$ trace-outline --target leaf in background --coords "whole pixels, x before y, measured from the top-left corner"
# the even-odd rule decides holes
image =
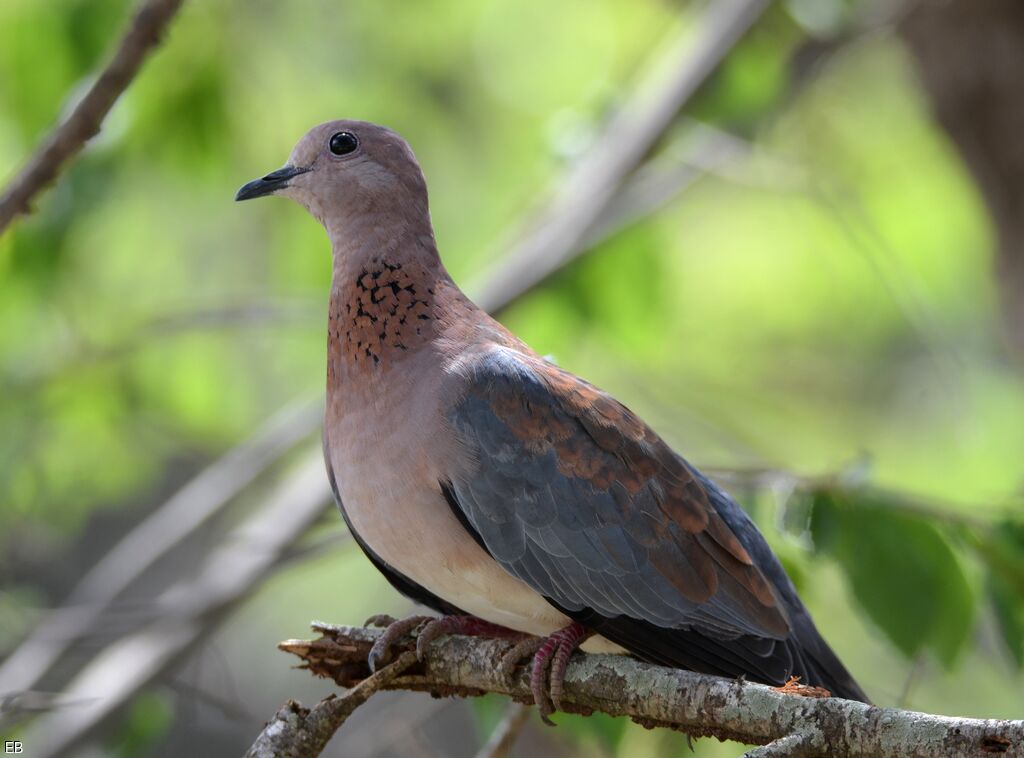
[[[1024,667],[1024,598],[1015,593],[1003,576],[993,573],[988,576],[987,589],[993,607],[999,630],[1003,640],[1018,669]]]
[[[1008,521],[995,525],[991,531],[983,535],[974,535],[972,543],[979,557],[986,566],[988,573],[986,584],[987,593],[992,604],[998,627],[1005,644],[1018,669],[1024,667],[1024,522]]]
[[[829,554],[841,564],[848,578],[855,597],[874,622],[881,628],[904,655],[911,657],[926,649],[933,651],[947,668],[953,664],[971,629],[974,613],[974,595],[956,555],[940,531],[924,517],[897,511],[870,493],[842,493],[823,490],[815,493],[811,521],[811,531],[816,550]]]

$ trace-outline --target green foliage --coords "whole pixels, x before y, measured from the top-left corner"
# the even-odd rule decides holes
[[[1024,668],[1024,566],[1024,520],[1007,520],[995,524],[992,529],[972,535],[972,546],[987,570],[986,589],[993,608],[996,621],[1003,640],[1018,669]]]
[[[832,557],[842,565],[855,596],[870,617],[905,655],[911,657],[930,649],[947,667],[953,664],[967,639],[972,626],[975,604],[974,593],[957,556],[938,527],[919,515],[902,512],[889,503],[877,500],[867,493],[838,493],[826,490],[815,492],[810,527],[816,550]]]
[[[1016,663],[1018,669],[1024,667],[1024,603],[1021,603],[1021,594],[1004,575],[993,573],[988,578],[988,593],[993,606],[1001,635],[1011,656]]]

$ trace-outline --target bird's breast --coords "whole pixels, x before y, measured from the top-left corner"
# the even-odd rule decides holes
[[[400,573],[463,610],[491,622],[534,634],[549,634],[570,622],[533,589],[508,573],[483,550],[455,517],[440,490],[440,482],[449,479],[464,453],[444,420],[439,401],[439,388],[427,371],[387,371],[387,378],[329,392],[325,428],[328,455],[343,506],[354,530],[378,556]],[[415,381],[394,382],[389,377],[417,377]]]

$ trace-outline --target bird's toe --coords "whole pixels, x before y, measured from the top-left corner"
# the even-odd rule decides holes
[[[569,661],[573,653],[583,641],[593,634],[577,623],[555,634],[560,639],[552,659],[550,677],[550,698],[555,710],[562,710],[561,702],[564,686],[564,679]]]
[[[497,667],[498,671],[506,681],[510,681],[518,665],[525,660],[533,658],[545,641],[543,637],[526,636],[508,650],[501,658]]]
[[[459,634],[469,636],[518,639],[524,635],[520,632],[468,615],[452,615],[432,620],[420,630],[417,636],[417,655],[422,660],[429,645],[437,638],[447,634]]]
[[[369,617],[363,624],[364,627],[376,627],[385,628],[395,623],[398,619],[388,614],[376,614]]]
[[[377,639],[372,647],[368,656],[368,662],[371,672],[375,672],[381,664],[385,663],[391,658],[391,649],[397,641],[411,632],[425,622],[431,621],[433,617],[423,616],[413,616],[400,620],[393,620],[387,626],[384,631]]]
[[[530,687],[541,718],[545,724],[554,725],[549,716],[561,707],[561,699],[564,687],[564,678],[570,657],[580,643],[593,634],[580,624],[575,623],[556,632],[540,643],[534,655],[531,668]]]

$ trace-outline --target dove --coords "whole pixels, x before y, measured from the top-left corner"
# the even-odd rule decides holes
[[[344,520],[364,554],[400,593],[441,614],[441,618],[377,619],[389,625],[371,654],[371,668],[387,659],[389,644],[418,628],[418,650],[442,633],[497,635],[515,641],[502,667],[529,659],[531,688],[544,720],[560,705],[564,669],[575,649],[632,655],[647,662],[778,685],[795,676],[836,696],[868,702],[867,697],[819,633],[786,573],[751,519],[731,497],[669,446],[652,428],[612,396],[547,360],[473,303],[458,287],[441,262],[429,213],[427,183],[410,146],[393,130],[367,122],[340,119],[316,126],[300,140],[283,167],[240,187],[236,200],[275,195],[295,200],[324,226],[333,259],[327,331],[327,388],[323,440],[327,472]]]

